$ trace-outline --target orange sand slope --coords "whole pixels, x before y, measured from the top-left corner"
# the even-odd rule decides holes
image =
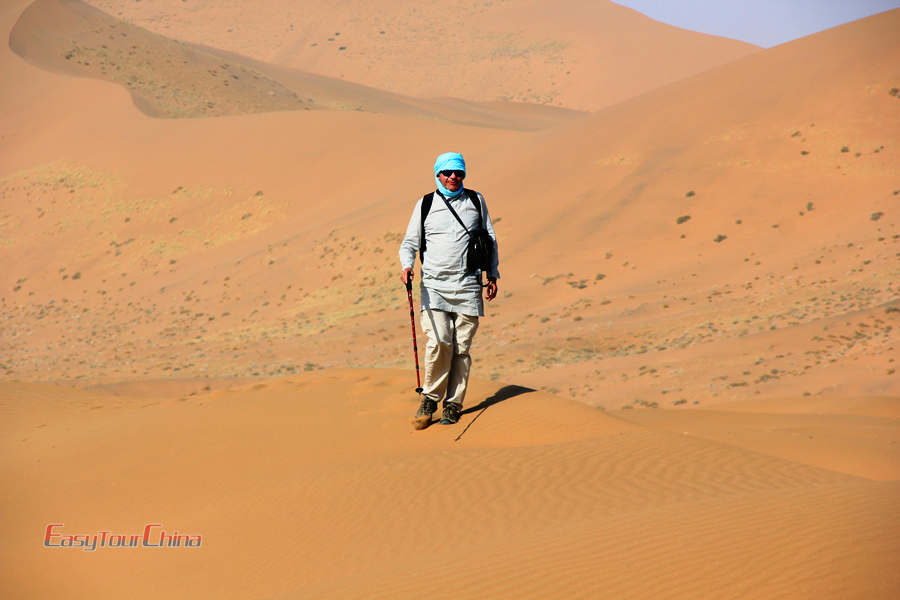
[[[501,375],[520,377],[514,362],[525,355],[537,358],[542,384],[612,408],[622,401],[666,405],[700,400],[705,403],[771,394],[832,394],[897,395],[898,295],[900,236],[897,202],[900,192],[900,121],[897,117],[900,9],[759,53],[598,112],[579,123],[536,135],[535,144],[519,146],[508,170],[490,171],[486,189],[518,190],[525,174],[541,174],[526,180],[529,192],[515,195],[516,208],[503,206],[506,269],[518,267],[528,278],[514,281],[516,298],[504,299],[503,313],[533,318],[496,349],[512,357]]]
[[[176,41],[114,18],[77,0],[37,0],[25,8],[9,35],[10,49],[31,63],[55,72],[110,81],[126,88],[139,109],[151,116],[176,118],[217,116],[265,112],[321,109],[362,111],[440,119],[495,128],[536,129],[578,116],[578,112],[547,106],[518,104],[510,110],[501,110],[491,104],[454,100],[425,100],[406,97],[338,79],[264,63],[218,49]]]
[[[880,482],[688,434],[655,432],[607,415],[601,411],[526,388],[473,380],[469,408],[458,426],[412,432],[405,421],[415,404],[406,371],[344,370],[208,391],[198,388],[181,396],[103,392],[44,385],[5,383],[0,388],[2,478],[9,483],[3,515],[2,586],[7,597],[108,597],[125,591],[132,598],[157,597],[161,581],[170,597],[376,598],[595,597],[638,598],[892,598],[900,587],[900,574],[892,567],[900,547],[900,531],[893,525],[899,491],[896,473]],[[40,546],[47,523],[63,523],[61,534],[141,534],[147,523],[202,536],[201,548],[101,548],[94,552]],[[884,422],[897,444],[897,414]],[[693,410],[694,426],[717,422]]]
[[[433,156],[448,147],[463,149],[470,161],[470,185],[486,193],[501,241],[502,295],[491,307],[473,351],[482,375],[557,392],[601,407],[706,405],[762,396],[896,396],[900,391],[895,355],[900,328],[898,194],[900,121],[896,120],[899,11],[893,11],[763,52],[645,94],[566,125],[535,133],[442,123],[406,116],[340,111],[293,111],[208,119],[148,119],[135,111],[118,85],[48,74],[4,51],[2,67],[22,88],[3,88],[0,198],[3,258],[11,267],[0,274],[0,310],[9,333],[1,372],[18,379],[109,381],[170,376],[276,376],[324,366],[395,367],[409,365],[405,296],[397,281],[396,248],[414,200],[432,185],[429,169]],[[20,16],[9,10],[4,21],[11,30]]]
[[[513,0],[458,7],[400,0],[373,7],[360,2],[297,3],[93,2],[106,16],[70,0],[19,1],[0,5],[0,29],[11,42],[0,49],[0,377],[0,475],[7,484],[0,520],[0,596],[23,597],[423,598],[897,598],[900,472],[898,230],[900,9],[768,50],[672,29],[605,2]],[[490,306],[473,349],[476,373],[461,424],[413,432],[408,307],[398,282],[396,249],[414,199],[430,188],[433,155],[451,148],[466,152],[471,186],[486,193],[501,242],[501,296]],[[147,523],[203,536],[202,548],[78,550],[40,546],[47,523],[63,523],[67,534],[140,533]],[[451,71],[440,40],[450,32],[465,37],[465,81],[449,92],[433,75]],[[569,110],[488,101],[500,98],[601,110],[573,122]],[[221,117],[185,119],[149,118],[146,113]]]
[[[539,0],[518,0],[448,4],[432,0],[342,1],[309,0],[300,5],[289,0],[259,0],[255,2],[184,3],[180,0],[158,0],[138,3],[120,0],[89,0],[89,4],[117,17],[161,35],[231,51],[269,63],[354,82],[405,95],[422,97],[449,96],[474,100],[509,100],[547,104],[592,111],[760,50],[754,45],[675,28],[652,20],[635,11],[606,1],[561,0],[550,3]]]

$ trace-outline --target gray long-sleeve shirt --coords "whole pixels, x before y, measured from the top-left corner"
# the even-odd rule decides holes
[[[430,209],[426,217],[424,231],[427,243],[422,266],[420,282],[422,310],[429,308],[475,316],[484,316],[480,278],[473,274],[466,274],[466,254],[468,242],[468,234],[446,207],[440,195],[435,193]],[[420,246],[420,235],[422,198],[416,204],[399,250],[399,256],[402,268],[414,268],[416,255]],[[478,226],[479,218],[474,205],[465,193],[448,200],[469,231]],[[499,279],[498,264],[498,250],[495,233],[483,195],[478,194],[485,227],[494,243],[492,264],[486,275]]]

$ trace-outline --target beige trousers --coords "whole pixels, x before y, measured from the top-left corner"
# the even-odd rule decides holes
[[[425,381],[423,391],[424,396],[438,403],[446,395],[445,401],[463,405],[471,364],[469,349],[478,327],[479,317],[427,308],[422,314],[422,326],[427,338],[425,357]]]

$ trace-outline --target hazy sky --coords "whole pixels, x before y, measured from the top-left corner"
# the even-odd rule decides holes
[[[613,0],[618,4],[632,8],[656,20],[687,29],[737,39],[765,47],[769,47],[886,10],[900,7],[900,0]]]

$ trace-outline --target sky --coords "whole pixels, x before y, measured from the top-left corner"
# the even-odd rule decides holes
[[[900,7],[900,0],[612,0],[616,3],[636,10],[656,20],[685,29],[736,39],[764,47],[770,47],[870,15]]]

